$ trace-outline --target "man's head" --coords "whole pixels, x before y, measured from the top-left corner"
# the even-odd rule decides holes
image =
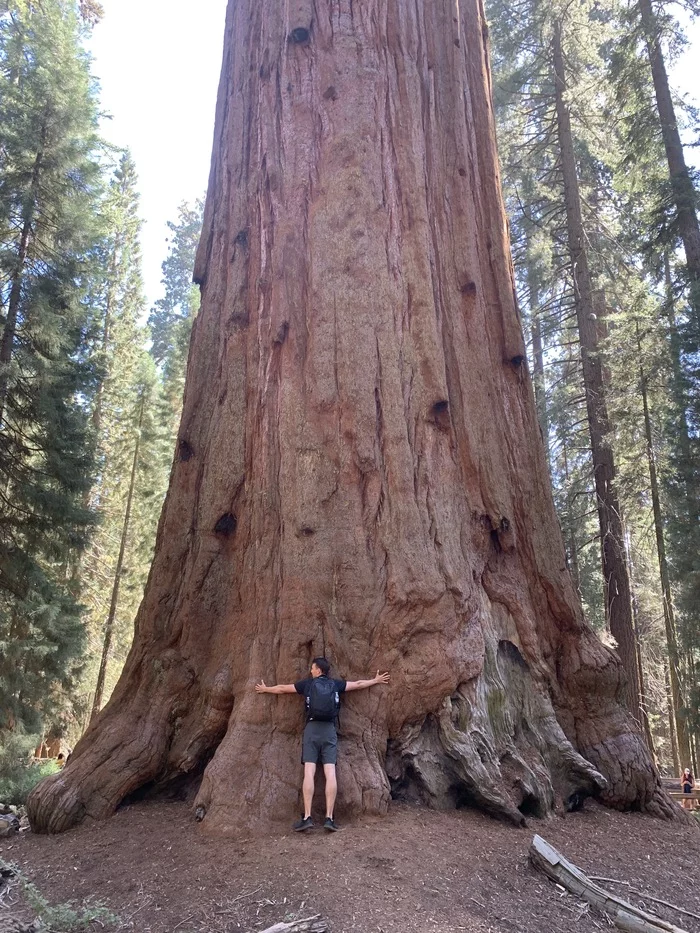
[[[317,657],[312,661],[311,672],[312,677],[327,676],[330,670],[330,664],[325,657]]]

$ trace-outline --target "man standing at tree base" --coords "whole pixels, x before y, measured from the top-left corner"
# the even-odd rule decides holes
[[[280,694],[297,693],[305,697],[306,722],[302,742],[302,762],[304,766],[303,792],[304,816],[292,827],[296,831],[304,831],[314,828],[311,813],[317,763],[321,762],[324,770],[325,782],[326,816],[323,828],[333,833],[339,829],[334,819],[334,808],[337,792],[336,766],[337,756],[337,720],[340,704],[340,693],[368,688],[378,684],[388,684],[390,674],[378,672],[373,679],[347,682],[343,680],[329,678],[330,665],[326,658],[320,656],[311,663],[310,677],[294,683],[269,687],[261,680],[255,687],[257,693]]]

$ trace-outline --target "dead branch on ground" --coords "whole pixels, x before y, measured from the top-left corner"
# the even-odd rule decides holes
[[[686,933],[682,929],[642,910],[602,888],[539,836],[535,835],[530,847],[529,854],[532,865],[573,894],[610,916],[617,927],[627,933]]]

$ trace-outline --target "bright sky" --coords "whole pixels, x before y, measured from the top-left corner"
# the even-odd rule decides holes
[[[183,200],[191,202],[204,193],[208,178],[217,88],[221,64],[226,0],[161,0],[102,0],[106,15],[95,31],[90,47],[94,57],[93,72],[101,81],[103,110],[113,118],[105,123],[103,132],[113,144],[131,149],[140,178],[141,210],[145,225],[142,239],[145,283],[149,306],[160,294],[161,264],[166,254],[167,221],[177,219],[177,207]],[[675,86],[700,98],[697,63],[692,55],[700,50],[700,22],[689,29],[690,46],[672,73]]]
[[[100,80],[103,111],[112,117],[103,125],[103,134],[115,145],[130,148],[140,177],[141,213],[145,223],[142,238],[145,286],[149,305],[160,295],[161,264],[166,256],[167,221],[177,219],[177,206],[183,201],[191,202],[204,194],[208,180],[216,99],[222,56],[226,0],[137,0],[101,0],[106,14],[95,30],[89,47],[94,59],[93,74]]]

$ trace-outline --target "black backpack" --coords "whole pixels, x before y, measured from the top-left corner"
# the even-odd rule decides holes
[[[307,721],[333,722],[337,719],[340,708],[340,699],[334,681],[324,676],[320,676],[313,679],[308,689],[305,700]]]

